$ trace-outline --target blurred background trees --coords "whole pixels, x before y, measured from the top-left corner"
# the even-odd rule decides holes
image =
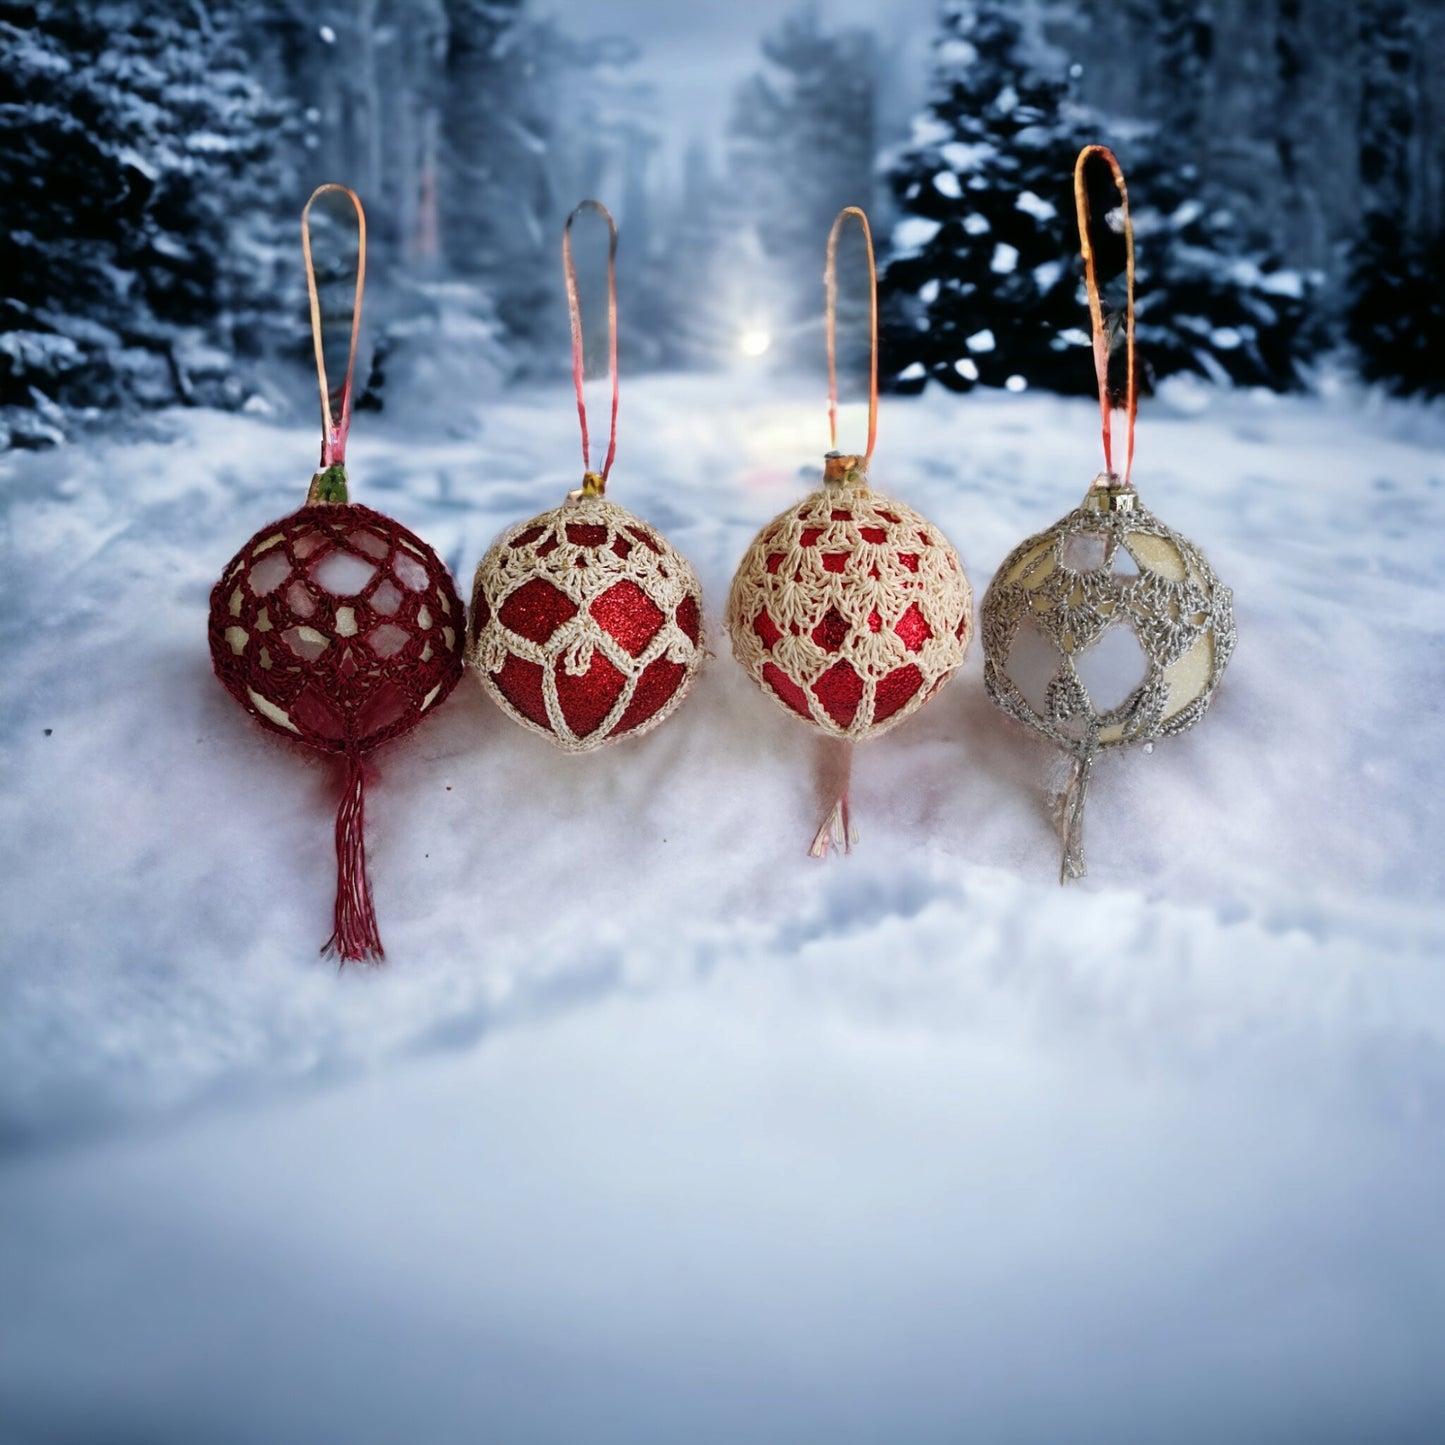
[[[1221,383],[1304,388],[1326,360],[1401,393],[1445,390],[1445,6],[1398,0],[940,0],[925,78],[893,37],[834,23],[824,4],[759,15],[759,48],[720,134],[689,133],[636,75],[646,34],[579,41],[529,0],[30,0],[0,0],[0,177],[8,209],[0,246],[0,395],[15,441],[42,444],[86,411],[182,403],[234,406],[289,391],[270,379],[306,350],[296,216],[314,183],[342,178],[365,198],[371,229],[371,403],[434,394],[450,375],[502,380],[566,367],[557,253],[562,219],[584,194],[606,199],[622,225],[623,361],[630,368],[793,367],[821,355],[821,268],[827,225],[843,204],[869,208],[880,245],[889,384],[1090,389],[1070,186],[1072,155],[1088,140],[1112,144],[1128,173],[1139,246],[1139,332],[1151,378],[1189,370]]]

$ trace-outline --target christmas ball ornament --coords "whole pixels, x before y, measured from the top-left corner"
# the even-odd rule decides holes
[[[1133,244],[1124,178],[1111,151],[1094,145],[1081,152],[1074,175],[1101,403],[1106,471],[1095,479],[1081,505],[1049,529],[1023,542],[1006,558],[988,588],[981,608],[986,684],[990,697],[1010,715],[1040,732],[1073,757],[1072,775],[1061,806],[1062,881],[1085,874],[1081,824],[1093,761],[1105,751],[1181,733],[1203,717],[1236,643],[1231,596],[1198,548],[1161,522],[1143,504],[1130,482],[1137,394],[1133,296]],[[1096,156],[1108,164],[1120,194],[1128,289],[1126,330],[1128,442],[1122,477],[1112,470],[1112,422],[1107,339],[1090,228],[1086,165]]]
[[[844,745],[882,734],[919,710],[962,662],[972,632],[972,593],[957,552],[940,531],[910,507],[870,488],[867,469],[876,437],[877,280],[873,280],[871,379],[868,447],[863,455],[827,453],[822,487],[766,524],[745,553],[731,585],[725,616],[735,656],[762,690],[786,711],[809,722]],[[836,252],[841,227],[850,215],[861,221],[872,279],[872,241],[863,211],[849,207],[839,215],[829,236],[826,272],[831,431],[837,448],[836,334]],[[837,800],[809,850],[819,857],[835,844],[847,849],[852,841],[847,795],[848,758],[845,751],[834,770],[841,778]]]
[[[753,541],[735,573],[725,614],[736,658],[776,703],[835,737],[852,741],[878,736],[917,711],[961,663],[971,634],[972,592],[954,548],[936,528],[908,506],[869,488],[864,458],[830,453],[824,460],[824,486],[768,523]]]
[[[306,506],[258,531],[226,567],[211,596],[209,638],[215,673],[227,690],[264,728],[345,763],[346,780],[336,825],[338,885],[333,934],[326,947],[347,961],[383,956],[364,863],[364,756],[372,749],[411,730],[446,697],[462,673],[463,609],[448,572],[431,548],[398,522],[348,499],[344,453],[350,421],[351,384],[364,275],[364,219],[358,198],[344,188],[328,184],[314,193],[303,214],[303,233],[322,398],[323,430],[321,469],[312,480]],[[318,195],[339,191],[355,206],[359,238],[350,355],[334,418],[321,341],[321,316],[310,244],[309,217]]]
[[[573,211],[564,228],[563,259],[572,324],[574,363],[585,472],[582,486],[562,506],[507,529],[484,556],[475,574],[466,656],[489,694],[511,718],[567,751],[585,752],[622,737],[638,735],[658,725],[679,705],[691,685],[703,656],[701,588],[690,565],[655,529],[604,495],[615,452],[617,404],[615,257],[618,233],[608,211],[592,200]],[[603,216],[609,227],[608,275],[612,390],[611,439],[601,471],[591,470],[583,381],[582,323],[569,233],[576,216],[589,207]]]

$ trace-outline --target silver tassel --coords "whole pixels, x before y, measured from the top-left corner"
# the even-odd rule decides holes
[[[1087,871],[1083,843],[1083,818],[1092,764],[1092,756],[1076,757],[1073,762],[1069,783],[1059,802],[1058,820],[1062,849],[1060,884],[1085,876]]]

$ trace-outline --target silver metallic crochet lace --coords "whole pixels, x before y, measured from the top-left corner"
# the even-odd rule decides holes
[[[1073,773],[1061,806],[1062,880],[1085,874],[1081,824],[1092,762],[1103,750],[1181,733],[1203,717],[1236,643],[1231,591],[1217,579],[1201,551],[1150,513],[1131,489],[1106,476],[1099,478],[1080,507],[1015,549],[1002,564],[984,596],[981,619],[987,691],[1003,711],[1041,732],[1074,757]],[[1141,651],[1142,680],[1122,697],[1095,704],[1079,668],[1111,629],[1131,631]],[[1023,654],[1052,660],[1048,680],[1021,686]]]

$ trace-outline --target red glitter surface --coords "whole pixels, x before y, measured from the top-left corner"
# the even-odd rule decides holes
[[[701,621],[697,600],[689,594],[678,606],[675,616],[677,624],[684,633],[695,646],[699,643],[701,631]]]
[[[770,651],[783,634],[776,626],[767,612],[763,609],[755,618],[752,625],[754,631],[766,648]]]
[[[850,630],[850,626],[846,618],[831,606],[812,632],[812,640],[825,651],[832,653],[840,650]]]
[[[784,703],[804,718],[812,720],[806,697],[800,687],[790,679],[776,664],[769,662],[764,664],[762,671],[766,682]]]
[[[310,504],[260,530],[233,558],[212,593],[208,629],[213,666],[221,683],[266,728],[322,751],[360,753],[405,732],[419,722],[428,696],[433,707],[449,693],[462,672],[462,607],[446,569],[428,546],[400,524],[360,504]],[[255,703],[257,696],[291,721],[290,728]],[[350,580],[330,591],[323,582],[333,571]],[[398,633],[404,634],[400,647],[383,645]]]
[[[509,594],[500,607],[498,617],[502,624],[520,636],[540,644],[545,643],[556,630],[575,616],[577,609],[573,602],[548,581],[533,577]]]
[[[567,724],[578,737],[585,737],[596,731],[619,698],[627,679],[600,651],[594,653],[588,670],[580,676],[569,674],[560,659],[554,666],[558,702]]]
[[[922,675],[915,664],[908,664],[889,673],[877,683],[873,721],[880,722],[892,716],[906,705],[918,691],[922,683]]]
[[[613,585],[591,603],[590,610],[593,617],[631,656],[638,657],[643,653],[665,620],[663,613],[637,584],[630,580],[623,580]]]
[[[548,731],[552,731],[545,704],[542,666],[509,653],[500,670],[492,674],[492,681],[518,712]]]
[[[863,691],[862,681],[847,660],[840,660],[821,675],[812,685],[812,689],[829,715],[841,727],[849,727],[853,722]]]
[[[685,664],[671,662],[665,657],[659,657],[649,664],[639,678],[633,696],[621,718],[611,731],[611,736],[619,736],[645,723],[666,705],[681,684],[686,673]]]
[[[932,630],[916,604],[911,603],[895,625],[894,630],[902,640],[909,651],[916,652],[920,651],[926,641],[934,635]]]

